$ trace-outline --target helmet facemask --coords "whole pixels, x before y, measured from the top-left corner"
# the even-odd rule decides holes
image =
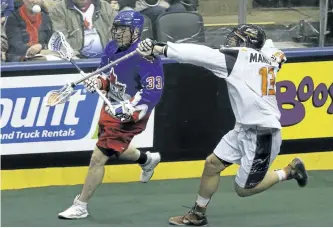
[[[266,36],[264,31],[259,27],[252,25],[239,25],[238,27],[234,28],[234,29],[227,37],[225,42],[225,46],[228,47],[247,47],[259,50],[261,49],[266,39]]]
[[[139,38],[139,34],[138,29],[135,29],[129,26],[124,25],[120,25],[114,24],[111,29],[112,40],[115,40],[117,43],[119,48],[122,49],[126,49]]]
[[[232,31],[227,37],[225,41],[225,42],[224,46],[228,48],[233,47],[246,47],[246,38],[240,35],[237,31]]]

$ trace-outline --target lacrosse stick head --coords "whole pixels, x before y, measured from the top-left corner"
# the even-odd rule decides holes
[[[74,55],[74,51],[66,40],[66,39],[63,33],[58,31],[56,32],[54,32],[49,41],[48,45],[48,49],[52,51],[58,52],[62,59],[64,59],[71,60]]]
[[[66,84],[65,86],[58,90],[53,90],[47,93],[45,101],[45,105],[48,106],[53,106],[67,102],[75,91],[71,85],[70,84]]]

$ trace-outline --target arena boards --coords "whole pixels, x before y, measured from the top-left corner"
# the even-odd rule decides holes
[[[2,86],[1,159],[2,189],[14,189],[55,185],[69,185],[82,184],[92,150],[96,141],[96,127],[100,102],[95,95],[87,95],[81,87],[72,102],[56,110],[47,110],[42,108],[42,99],[45,92],[79,76],[66,63],[57,69],[51,64],[39,65],[33,64],[24,64],[3,66],[1,82]],[[214,77],[211,72],[194,66],[171,62],[166,59],[164,67],[165,73],[165,88],[162,100],[155,110],[154,116],[147,127],[147,131],[133,142],[141,149],[161,152],[163,160],[156,171],[154,179],[168,179],[197,177],[201,175],[204,159],[214,148],[222,136],[233,128],[234,118],[230,108],[225,82]],[[332,170],[333,148],[333,84],[333,53],[306,54],[307,49],[301,53],[293,50],[287,52],[288,62],[281,71],[277,83],[277,95],[282,115],[283,139],[281,154],[274,163],[273,168],[284,166],[295,156],[303,158],[309,170]],[[106,170],[105,182],[120,182],[137,181],[139,176],[139,166],[130,164],[114,165],[111,161]],[[88,73],[98,62],[87,63],[80,63]],[[236,166],[227,170],[222,175],[235,175]],[[40,80],[31,80],[33,76]]]

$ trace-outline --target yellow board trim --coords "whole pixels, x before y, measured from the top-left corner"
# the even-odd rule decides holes
[[[55,186],[74,185],[83,184],[88,167],[65,167],[63,168],[22,169],[20,170],[1,170],[1,190],[19,189],[35,187]],[[200,177],[204,166],[204,161],[186,161],[182,162],[169,162],[161,163],[157,168],[154,175],[153,180],[177,179],[186,178],[195,178]],[[324,152],[300,154],[279,155],[271,167],[271,169],[275,169],[283,167],[291,161],[295,157],[301,158],[305,163],[308,170],[333,170],[333,151],[329,152]],[[103,183],[128,182],[138,181],[140,172],[139,166],[135,164],[128,165],[120,165],[106,166],[104,179]],[[221,173],[225,176],[235,175],[237,170],[238,166],[232,166]]]

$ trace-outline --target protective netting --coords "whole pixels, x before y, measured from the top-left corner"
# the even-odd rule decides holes
[[[268,39],[273,39],[279,48],[319,47],[320,27],[320,11],[319,0],[308,0],[302,1],[298,0],[253,0],[248,2],[246,21],[260,26],[265,30]],[[183,42],[204,43],[210,46],[217,47],[224,43],[226,37],[234,26],[238,24],[239,18],[239,1],[229,0],[222,1],[220,0],[202,0],[199,5],[198,12],[202,17],[195,19],[188,17],[181,17],[181,15],[173,15],[166,19],[164,24],[162,20],[162,29],[158,32],[158,36],[164,40],[168,40],[174,42]],[[333,35],[330,26],[333,26],[332,18],[333,12],[333,1],[328,0],[328,9],[327,7],[328,20],[326,28],[326,39],[325,46],[333,45]]]

